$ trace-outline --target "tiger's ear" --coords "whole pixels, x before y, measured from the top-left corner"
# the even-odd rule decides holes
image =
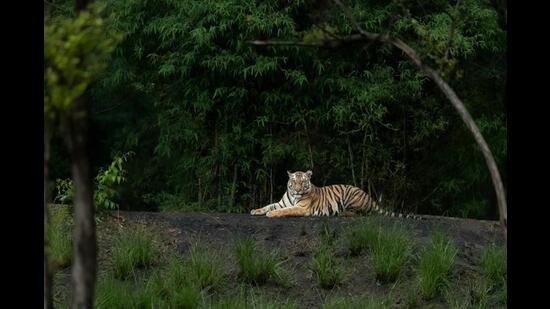
[[[287,173],[289,177],[292,176],[293,173],[287,170]]]
[[[309,169],[306,173],[307,176],[310,177],[312,176],[312,171],[310,170]]]

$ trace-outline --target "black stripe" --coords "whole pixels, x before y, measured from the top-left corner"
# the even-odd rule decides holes
[[[373,210],[372,204],[371,206],[369,202],[369,198],[368,194],[365,193],[364,201],[364,205],[362,206],[368,214],[369,213]]]
[[[359,194],[363,192],[361,190],[356,188],[356,190],[355,188],[352,194],[352,197],[354,197]]]
[[[350,199],[350,201],[354,199],[360,192],[359,190],[355,190],[351,195],[349,199]]]
[[[344,204],[339,202],[338,204],[337,202],[338,212],[343,212],[345,208],[344,209]]]
[[[286,199],[282,198],[284,199],[282,200],[285,207],[288,207],[292,206],[289,199],[288,203],[290,205],[287,205]]]
[[[342,197],[344,201],[344,203],[349,204],[351,192],[352,188],[351,187],[347,187],[345,191],[344,192],[343,197]]]
[[[365,193],[366,195],[366,203],[369,210],[375,210],[375,208],[377,208],[373,201],[372,197]]]
[[[354,187],[350,187],[348,191],[348,195],[347,197],[348,201],[350,201],[351,203],[351,201],[357,192],[358,192]]]
[[[335,199],[335,195],[334,197],[332,190],[329,188],[327,190],[328,196],[329,194],[330,199],[334,200]]]

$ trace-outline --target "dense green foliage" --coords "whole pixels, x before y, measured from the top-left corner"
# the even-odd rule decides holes
[[[126,181],[126,176],[125,164],[134,153],[130,152],[122,155],[115,155],[114,159],[106,169],[100,168],[98,173],[95,178],[94,187],[94,193],[93,200],[96,211],[109,210],[113,210],[119,208],[118,198],[119,200],[119,186]],[[56,179],[56,194],[54,198],[54,202],[68,204],[72,203],[74,189],[73,184],[71,179]]]
[[[68,18],[64,16],[46,17],[44,32],[45,39],[44,44],[44,57],[45,61],[44,78],[44,111],[46,119],[52,119],[61,116],[69,111],[75,99],[81,96],[89,86],[107,66],[111,52],[115,49],[117,42],[121,39],[119,35],[113,32],[106,31],[105,20],[102,16],[102,6],[93,5],[87,10],[82,12],[75,18]]]
[[[399,51],[387,45],[359,42],[336,45],[331,48],[307,48],[292,46],[253,47],[246,42],[259,39],[313,41],[354,33],[352,25],[331,2],[304,1],[194,0],[177,1],[101,0],[112,17],[111,29],[124,34],[124,39],[115,51],[107,71],[91,90],[95,136],[92,158],[95,168],[106,165],[113,153],[132,151],[136,153],[128,168],[128,180],[121,192],[124,207],[132,209],[201,209],[242,212],[279,199],[285,190],[286,170],[313,170],[313,183],[320,185],[339,183],[356,184],[377,197],[383,193],[386,205],[418,212],[478,217],[496,217],[496,202],[485,162],[473,139],[452,107],[433,84]],[[441,0],[390,2],[364,1],[346,1],[362,26],[369,31],[388,33],[405,41],[418,51],[427,63],[438,69],[465,103],[488,141],[506,183],[506,120],[504,103],[506,36],[498,11],[485,1],[467,0],[456,3]],[[54,177],[68,175],[62,150],[54,149]],[[48,15],[71,15],[70,2],[54,1],[55,7],[46,5]]]

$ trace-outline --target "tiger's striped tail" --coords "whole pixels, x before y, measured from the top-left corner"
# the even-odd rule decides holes
[[[386,210],[381,207],[380,207],[382,200],[382,194],[381,194],[376,204],[375,202],[374,205],[373,209],[375,213],[386,216],[404,218],[408,218],[418,220],[423,220],[423,218],[419,216],[412,213],[404,214],[399,212],[395,212]]]

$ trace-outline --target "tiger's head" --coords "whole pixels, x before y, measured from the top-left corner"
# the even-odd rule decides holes
[[[290,194],[295,195],[303,195],[309,192],[311,188],[311,180],[312,172],[313,171],[309,170],[306,172],[297,171],[293,173],[289,171],[287,171],[289,178],[287,185],[287,189]]]

